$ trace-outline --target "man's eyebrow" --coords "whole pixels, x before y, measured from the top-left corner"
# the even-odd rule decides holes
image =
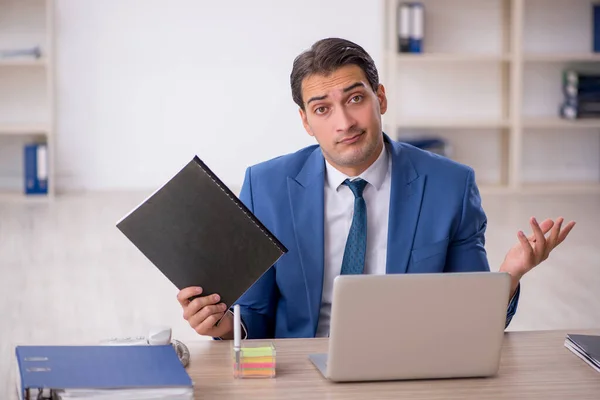
[[[327,95],[322,95],[324,96],[316,96],[311,98],[307,101],[307,105],[311,103],[313,101],[318,101],[323,100],[327,98]]]
[[[348,92],[358,87],[365,87],[364,83],[360,82],[357,82],[343,89],[344,93]],[[324,96],[315,96],[311,98],[307,101],[307,105],[311,103],[313,101],[318,101],[326,99],[329,96],[325,95],[322,95]]]
[[[343,91],[344,93],[352,90],[356,88],[357,87],[365,87],[364,83],[360,82],[357,82],[343,89]]]

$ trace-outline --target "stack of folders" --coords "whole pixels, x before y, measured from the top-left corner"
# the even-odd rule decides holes
[[[571,334],[566,336],[564,346],[580,358],[597,371],[600,372],[600,336],[588,335],[579,335]]]
[[[587,118],[600,118],[600,73],[584,73],[570,69],[563,72],[563,91],[564,99],[560,106],[560,118],[572,120]]]
[[[193,384],[171,345],[141,346],[16,346],[17,370],[17,388],[20,400],[33,399],[42,399],[63,400],[70,399],[119,400],[123,399],[140,400],[158,399],[183,400],[193,399]]]
[[[401,2],[398,7],[397,21],[398,43],[398,53],[421,53],[423,48],[424,28],[424,7],[422,3],[416,2]]]

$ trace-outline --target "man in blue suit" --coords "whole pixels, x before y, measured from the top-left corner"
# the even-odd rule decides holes
[[[484,246],[487,222],[472,169],[443,157],[394,141],[382,131],[381,116],[387,110],[387,99],[372,58],[359,46],[346,40],[333,38],[319,41],[295,59],[291,76],[292,97],[297,104],[304,128],[319,144],[248,168],[240,196],[245,205],[276,235],[289,251],[245,293],[239,301],[245,336],[249,338],[282,338],[328,336],[333,280],[339,274],[447,273],[490,270]],[[499,270],[508,272],[512,278],[511,294],[507,301],[507,326],[516,310],[520,291],[519,281],[523,275],[546,259],[551,251],[566,238],[574,223],[570,223],[561,229],[563,219],[547,220],[540,224],[532,217],[531,222],[533,233],[529,238],[519,231],[519,241],[507,254]],[[199,334],[226,339],[232,338],[232,318],[227,305],[220,303],[218,294],[202,293],[202,288],[190,287],[177,294],[186,320]],[[367,315],[364,319],[373,324],[374,319]],[[374,317],[382,311],[373,309]]]

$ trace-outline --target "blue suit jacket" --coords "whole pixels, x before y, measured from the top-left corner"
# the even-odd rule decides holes
[[[239,198],[289,250],[238,301],[248,338],[270,338],[315,337],[318,322],[324,274],[324,191],[325,161],[319,146],[314,145],[248,168]],[[490,271],[484,246],[487,219],[481,204],[472,169],[443,157],[394,141],[383,135],[392,159],[391,188],[386,273],[422,273]],[[519,289],[507,307],[507,326],[516,310]]]

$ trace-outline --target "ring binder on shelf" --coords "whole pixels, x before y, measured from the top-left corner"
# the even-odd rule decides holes
[[[423,53],[424,24],[425,12],[423,3],[416,2],[411,4],[411,22],[410,26],[409,49],[410,53]]]
[[[410,35],[410,30],[411,8],[409,3],[400,3],[398,7],[397,23],[398,49],[398,53],[409,53]]]

